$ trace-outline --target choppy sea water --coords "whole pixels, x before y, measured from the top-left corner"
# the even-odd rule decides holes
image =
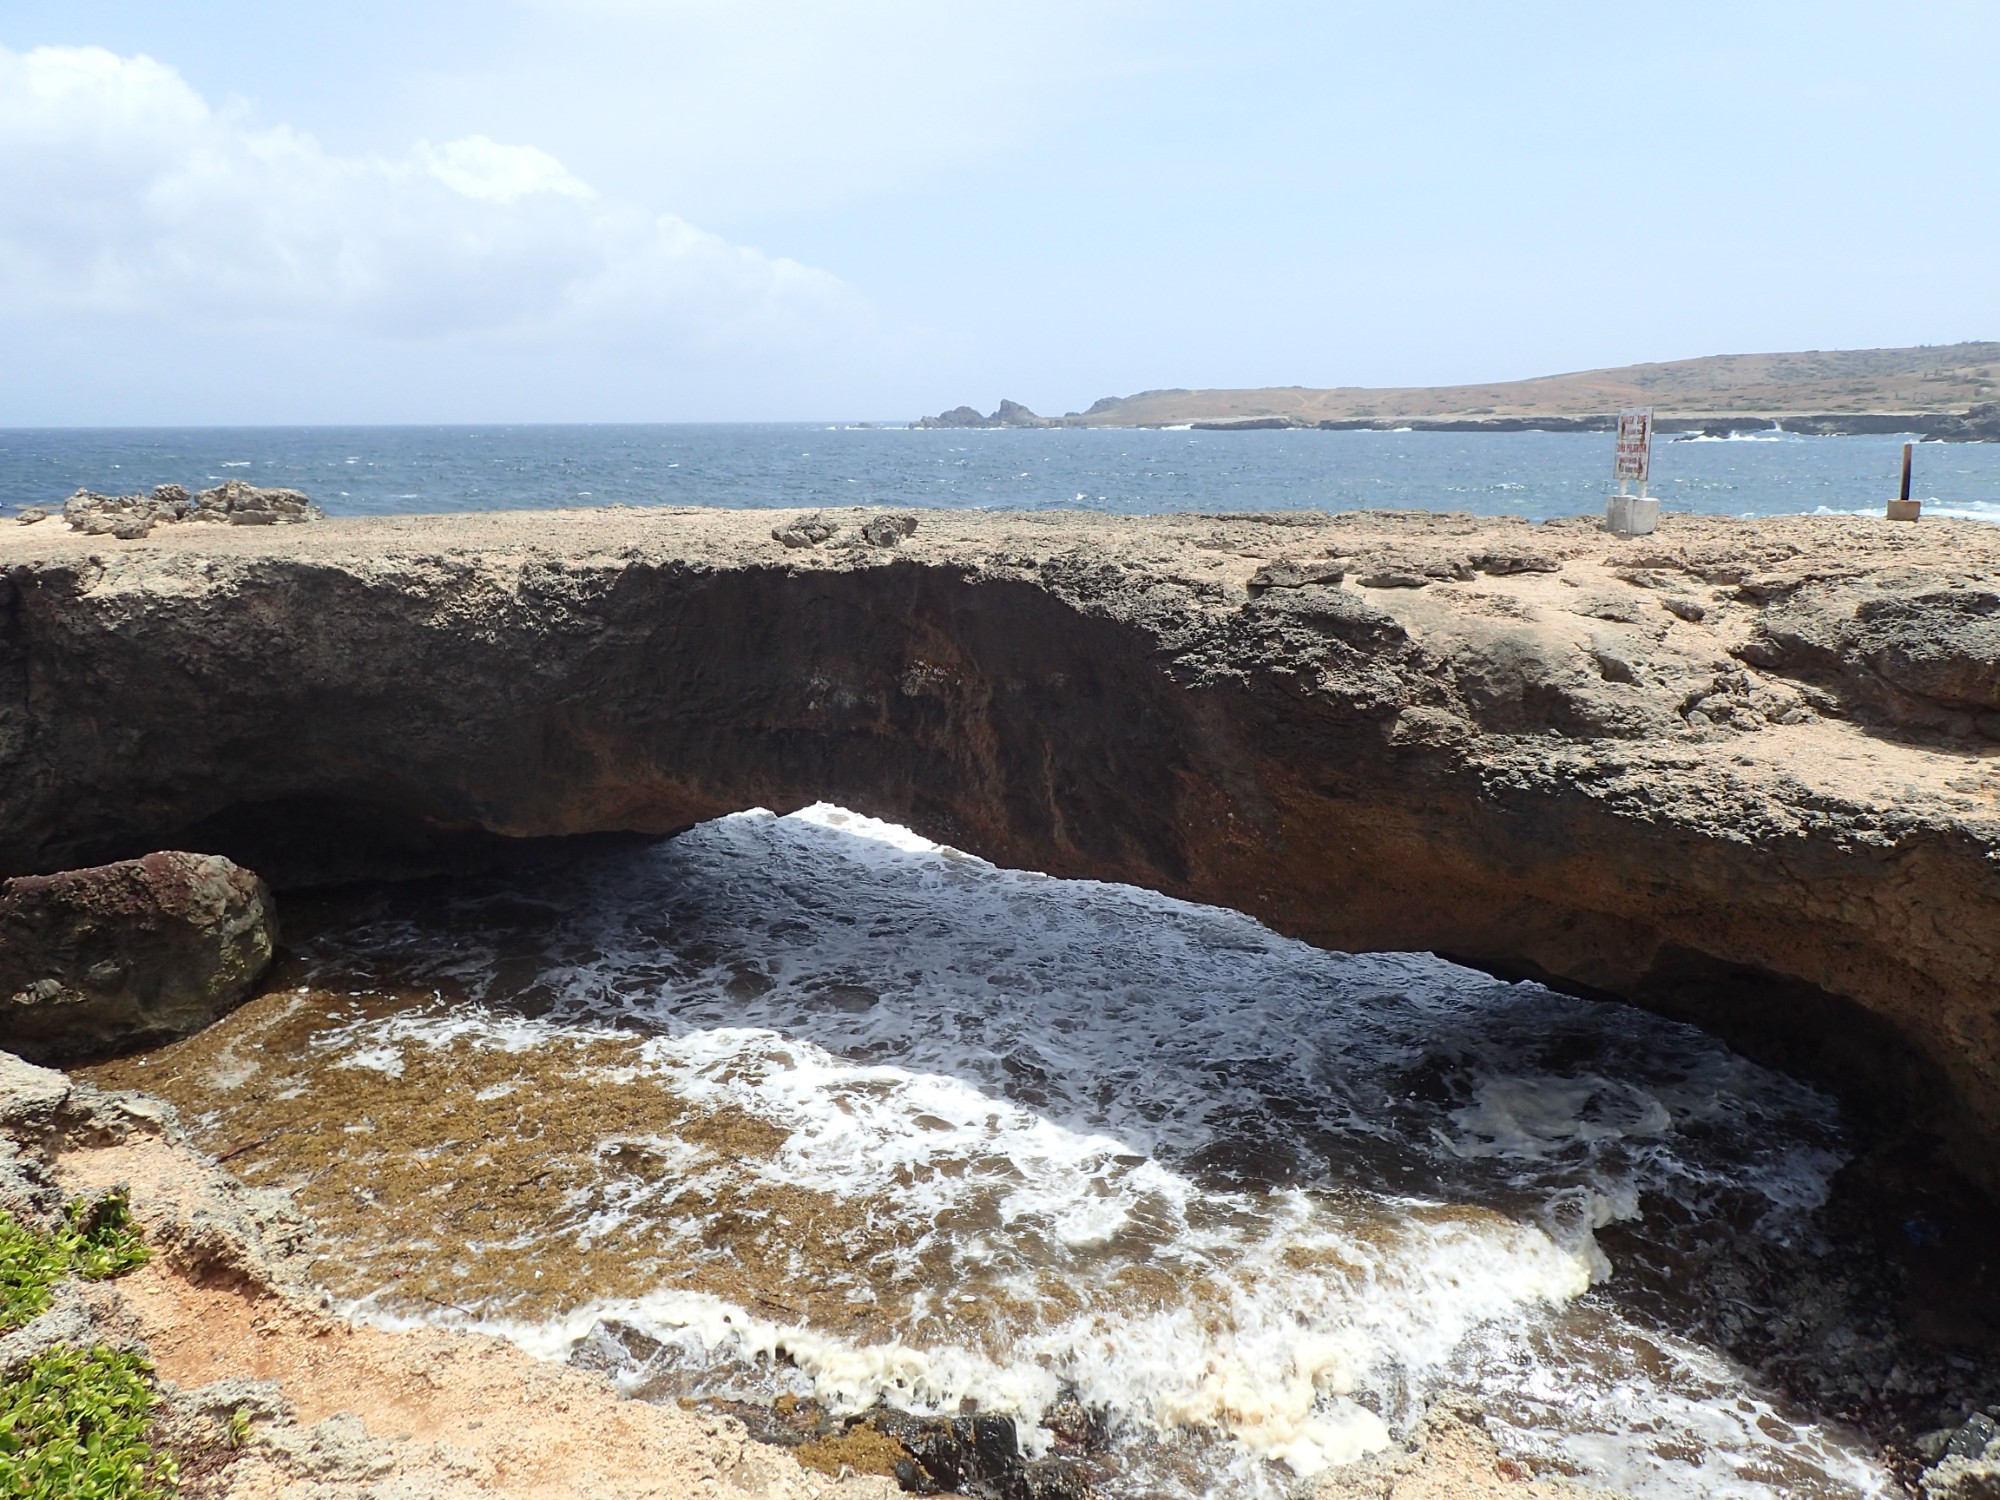
[[[940,431],[883,426],[728,425],[0,430],[0,510],[57,504],[78,487],[123,494],[169,481],[196,489],[231,477],[304,490],[335,515],[631,504],[790,507],[855,505],[1100,510],[1121,513],[1289,509],[1415,508],[1546,518],[1601,510],[1612,460],[1609,434],[1118,430]],[[1812,438],[1755,433],[1730,439],[1659,442],[1652,489],[1667,509],[1758,516],[1816,511],[1878,515],[1898,482],[1902,439],[1891,437]],[[1915,490],[1932,513],[2000,519],[2000,445],[1927,443],[1918,448]]]
[[[739,813],[660,845],[600,853],[535,882],[462,882],[429,902],[379,901],[305,940],[296,979],[196,1038],[116,1071],[177,1101],[203,1141],[253,1183],[291,1187],[333,1237],[320,1274],[357,1317],[487,1328],[553,1359],[584,1353],[654,1399],[812,1397],[832,1408],[1012,1414],[1030,1451],[1051,1441],[1036,1421],[1063,1398],[1103,1412],[1112,1437],[1099,1485],[1106,1496],[1293,1495],[1326,1469],[1406,1435],[1433,1398],[1470,1394],[1510,1455],[1645,1497],[1864,1496],[1896,1492],[1860,1439],[1789,1405],[1717,1351],[1618,1295],[1644,1266],[1693,1284],[1717,1255],[1804,1243],[1848,1143],[1833,1102],[1689,1029],[1628,1009],[1504,983],[1425,955],[1342,956],[1280,938],[1246,917],[1136,890],[1002,869],[824,805],[789,816]]]

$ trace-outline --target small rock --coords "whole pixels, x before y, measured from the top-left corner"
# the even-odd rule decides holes
[[[1420,589],[1428,586],[1432,579],[1426,575],[1406,569],[1390,568],[1372,571],[1357,578],[1357,582],[1363,587],[1378,589],[1392,589],[1399,588]]]
[[[1981,1459],[2000,1433],[1993,1419],[1983,1414],[1976,1414],[1970,1418],[1953,1433],[1944,1450],[1944,1457],[1976,1460]]]
[[[1913,1446],[1927,1464],[1935,1464],[1943,1458],[1947,1447],[1956,1432],[1956,1428],[1946,1427],[1921,1434],[1913,1440]]]
[[[86,535],[108,535],[121,540],[141,539],[149,533],[154,523],[151,518],[143,515],[124,513],[86,514],[70,522],[73,530]]]
[[[1607,681],[1634,685],[1640,680],[1636,668],[1614,647],[1594,645],[1590,654],[1602,678]]]
[[[296,523],[324,519],[324,513],[301,492],[289,489],[261,488],[233,478],[197,494],[187,514],[189,520],[223,520],[231,524],[265,524]]]
[[[60,1345],[87,1346],[99,1341],[100,1336],[89,1304],[73,1281],[55,1290],[48,1307],[22,1327],[0,1336],[0,1376],[9,1376],[50,1349]]]
[[[1419,705],[1403,708],[1390,727],[1388,735],[1390,743],[1402,748],[1431,748],[1457,743],[1472,737],[1477,733],[1475,727],[1458,715],[1446,709]]]
[[[1344,565],[1338,561],[1304,561],[1282,559],[1259,568],[1249,581],[1249,589],[1253,597],[1271,589],[1290,589],[1313,585],[1339,585],[1345,578]]]
[[[1670,594],[1660,600],[1661,607],[1671,614],[1689,623],[1701,623],[1706,617],[1706,607],[1696,599],[1686,595]]]
[[[861,538],[869,545],[886,548],[897,546],[904,539],[912,535],[917,528],[917,517],[906,514],[897,514],[871,518],[860,527]]]
[[[72,1093],[70,1081],[62,1072],[33,1065],[9,1053],[0,1052],[0,1127],[12,1133],[27,1136],[39,1135],[50,1126]]]
[[[1496,576],[1503,576],[1530,572],[1553,573],[1561,571],[1562,563],[1541,553],[1505,551],[1477,555],[1472,560],[1472,565],[1479,571]]]
[[[39,507],[31,507],[21,510],[15,518],[18,524],[26,525],[38,522],[46,518],[48,514],[46,509]]]
[[[821,545],[837,534],[839,527],[820,516],[814,516],[772,529],[771,536],[788,548],[797,549]]]

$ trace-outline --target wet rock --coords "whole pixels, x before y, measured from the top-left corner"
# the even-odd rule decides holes
[[[1992,1418],[1983,1414],[1975,1414],[1952,1433],[1945,1446],[1943,1456],[1947,1458],[1980,1459],[1986,1454],[2000,1432]]]
[[[903,1445],[912,1458],[908,1472],[897,1470],[898,1482],[909,1492],[924,1494],[955,1493],[995,1500],[1090,1500],[1096,1493],[1086,1464],[1060,1455],[1033,1460],[1022,1457],[1015,1423],[1009,1417],[990,1415],[964,1415],[945,1418],[915,1416],[884,1409],[871,1415],[871,1423]]]
[[[2000,1463],[1952,1457],[1925,1473],[1921,1481],[1921,1492],[1926,1500],[2000,1500]]]
[[[256,875],[219,856],[164,851],[133,860],[46,876],[22,876],[0,884],[0,1044],[34,1062],[69,1063],[190,1035],[245,999],[271,962],[278,934],[270,892]]]
[[[1913,1441],[1912,1445],[1920,1457],[1928,1464],[1935,1464],[1941,1461],[1945,1455],[1945,1450],[1958,1430],[1954,1427],[1945,1427],[1920,1434]]]

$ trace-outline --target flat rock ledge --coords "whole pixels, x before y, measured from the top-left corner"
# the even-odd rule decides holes
[[[1422,949],[1697,1021],[1759,1057],[1828,1077],[1902,1130],[1935,1133],[1988,1189],[2000,1185],[2000,529],[1972,522],[1668,517],[1653,537],[1619,540],[1589,517],[1543,524],[1426,512],[1124,518],[1073,514],[611,510],[326,521],[304,528],[162,527],[146,538],[81,537],[49,524],[0,529],[0,874],[56,870],[172,846],[217,850],[285,885],[443,869],[499,839],[614,831],[666,834],[732,810],[833,800],[1007,865],[1138,884],[1247,911],[1282,931],[1336,949]]]
[[[23,876],[0,882],[0,1045],[39,1063],[85,1061],[194,1034],[249,997],[272,962],[278,938],[273,900],[261,878],[220,856],[160,851],[137,859],[45,876]]]

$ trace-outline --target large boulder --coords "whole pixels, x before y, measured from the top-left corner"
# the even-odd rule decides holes
[[[277,939],[273,900],[262,879],[220,856],[165,851],[137,859],[45,876],[22,876],[0,883],[0,1046],[36,1063],[73,1063],[191,1035],[246,999],[271,963]]]

